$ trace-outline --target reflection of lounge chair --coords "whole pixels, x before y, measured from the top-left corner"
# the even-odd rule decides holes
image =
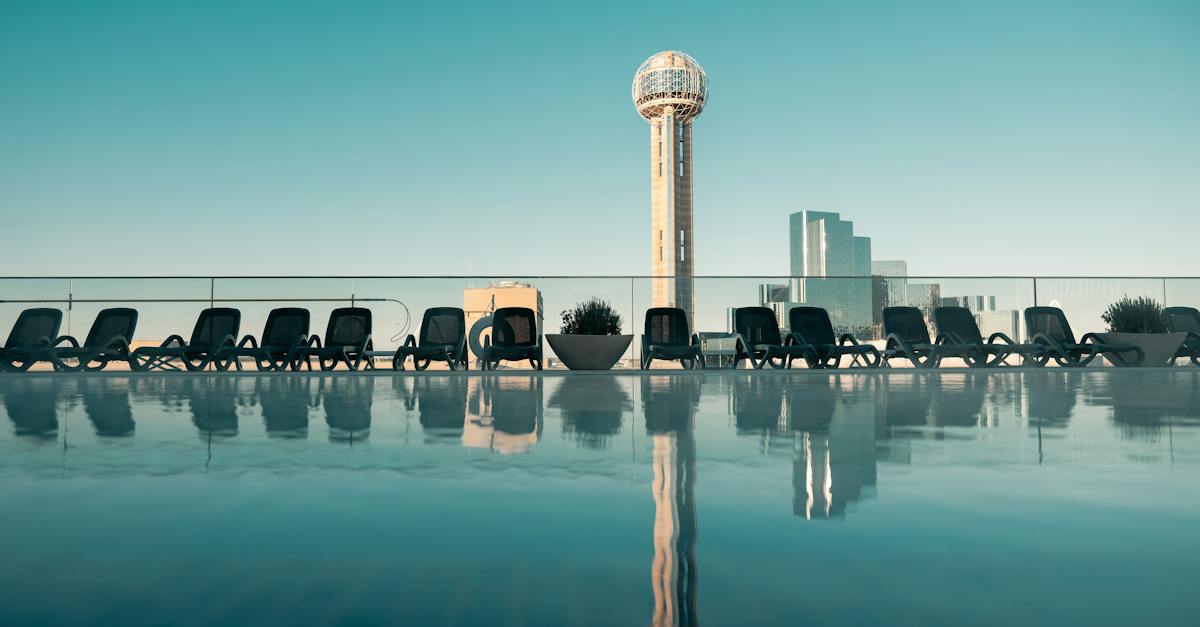
[[[358,307],[335,308],[331,313],[328,322],[323,347],[320,336],[314,334],[308,337],[306,342],[296,349],[291,365],[293,370],[299,370],[302,364],[312,371],[312,358],[317,358],[321,369],[326,371],[335,369],[339,362],[344,363],[349,370],[356,370],[365,361],[367,369],[373,369],[373,360],[368,357],[373,348],[372,335],[372,315],[369,309]]]
[[[396,370],[404,370],[404,363],[408,357],[412,357],[414,367],[418,370],[425,370],[432,361],[445,361],[451,370],[455,370],[459,368],[468,369],[467,342],[465,327],[465,314],[461,308],[449,307],[428,308],[424,313],[418,339],[410,333],[405,339],[403,344],[394,351],[377,351],[369,354],[370,358],[392,357],[392,367]]]
[[[31,436],[42,441],[53,441],[58,433],[59,389],[61,379],[48,377],[33,377],[14,380],[4,388],[3,403],[6,413],[13,424],[17,436]]]
[[[368,439],[371,430],[374,377],[356,378],[330,376],[322,382],[323,391],[321,401],[325,411],[330,441],[345,441],[351,443]]]
[[[85,414],[93,426],[97,435],[104,437],[129,437],[134,435],[136,427],[129,399],[129,392],[122,379],[106,378],[87,378],[82,381],[82,401]]]
[[[11,371],[25,371],[38,361],[47,360],[51,346],[58,336],[62,318],[61,310],[50,308],[31,308],[21,312],[12,329],[3,348],[0,348],[0,370]]]
[[[774,368],[790,368],[794,359],[801,358],[808,360],[814,359],[814,347],[807,344],[798,344],[795,337],[791,335],[783,339],[773,310],[765,307],[741,307],[734,310],[734,323],[736,355],[732,363],[735,369],[742,360],[749,359],[754,369],[761,369],[765,363]]]
[[[653,359],[677,360],[687,369],[705,366],[698,335],[690,333],[689,324],[686,313],[683,309],[671,307],[657,307],[647,310],[643,334],[641,340],[641,367],[648,370]]]
[[[1193,364],[1200,366],[1200,311],[1192,307],[1168,307],[1163,310],[1169,332],[1175,333],[1186,333],[1187,336],[1174,358],[1190,358]]]
[[[309,388],[314,379],[307,377],[255,377],[255,390],[268,438],[304,439],[308,437],[309,409],[316,406],[316,400],[310,400]]]
[[[63,336],[56,339],[48,357],[56,370],[65,371],[92,370],[102,370],[112,361],[130,362],[130,345],[136,326],[138,315],[137,310],[126,308],[109,308],[99,312],[82,345],[73,336]],[[73,366],[67,364],[67,360],[73,360],[77,363]],[[65,341],[69,346],[59,346]]]
[[[240,371],[242,369],[241,358],[245,357],[254,359],[259,370],[282,370],[288,367],[300,347],[306,345],[309,328],[310,315],[308,310],[301,308],[276,308],[269,313],[260,342],[250,335],[246,335],[236,346],[222,350],[216,362],[221,370],[227,370],[231,363]]]
[[[484,370],[495,370],[501,362],[528,359],[535,370],[543,370],[543,353],[541,336],[537,328],[535,312],[531,309],[522,307],[497,308],[493,314],[492,332],[490,338],[486,338],[481,359]]]
[[[789,311],[789,326],[796,343],[809,345],[813,347],[815,359],[811,359],[808,363],[811,368],[839,368],[842,356],[851,356],[851,366],[861,363],[867,367],[878,367],[882,361],[879,352],[873,345],[859,343],[851,334],[843,334],[840,338],[836,338],[827,310],[819,307],[797,306]]]
[[[785,384],[779,377],[766,377],[742,375],[733,381],[732,402],[736,429],[739,434],[775,432],[780,430],[784,404]]]
[[[930,340],[929,331],[921,311],[914,307],[885,307],[882,313],[883,321],[883,332],[886,338],[885,349],[882,354],[883,363],[885,367],[890,365],[889,361],[897,357],[909,360],[914,367],[922,368],[937,367],[944,357],[961,357],[971,366],[977,363],[978,350],[974,345],[960,343],[943,333],[939,333],[934,341]]]
[[[412,377],[413,384],[412,397],[405,399],[405,408],[410,411],[415,409],[419,411],[419,421],[428,442],[461,442],[467,414],[466,407],[467,403],[468,379],[458,376]]]
[[[1063,311],[1056,307],[1029,307],[1025,311],[1025,320],[1030,342],[1041,344],[1046,351],[1047,359],[1052,358],[1062,367],[1078,367],[1087,365],[1098,355],[1103,354],[1117,365],[1139,365],[1144,359],[1144,353],[1140,347],[1130,344],[1116,344],[1104,343],[1093,333],[1087,333],[1077,342]]]
[[[201,311],[187,344],[180,335],[171,335],[157,347],[144,347],[134,350],[131,356],[130,365],[132,369],[143,371],[156,368],[178,370],[171,362],[181,360],[188,371],[203,371],[223,348],[231,347],[236,343],[240,325],[241,312],[232,308],[211,308]]]
[[[974,316],[968,308],[955,306],[936,307],[933,317],[939,333],[948,336],[955,344],[975,346],[976,356],[970,365],[975,366],[980,365],[989,367],[1007,365],[1005,360],[1012,354],[1021,355],[1023,364],[1044,365],[1046,359],[1044,346],[1035,343],[1019,344],[1007,335],[1001,332],[993,333],[984,341]]]

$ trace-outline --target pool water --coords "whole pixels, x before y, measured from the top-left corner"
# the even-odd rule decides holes
[[[0,625],[384,625],[692,625],[839,624],[872,625],[1193,625],[1200,621],[1200,370],[823,373],[747,372],[651,374],[165,375],[0,375],[0,539]]]

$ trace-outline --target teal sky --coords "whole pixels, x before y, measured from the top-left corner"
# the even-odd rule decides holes
[[[696,267],[698,274],[786,274],[788,213],[802,209],[840,211],[874,241],[875,258],[907,258],[913,274],[1200,274],[1195,262],[1200,239],[1200,3],[1152,1],[645,3],[166,2],[0,2],[0,201],[4,215],[3,274],[448,274],[645,273],[649,270],[649,130],[629,102],[631,76],[642,59],[662,49],[686,50],[708,70],[711,102],[696,124]]]

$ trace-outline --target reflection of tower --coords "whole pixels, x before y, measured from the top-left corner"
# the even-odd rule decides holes
[[[697,534],[697,519],[694,499],[695,489],[695,443],[692,420],[699,396],[698,382],[669,377],[642,380],[642,391],[647,427],[653,443],[653,475],[652,494],[655,502],[654,555],[651,574],[655,608],[652,623],[655,627],[697,625],[695,602],[696,576],[695,546]]]
[[[654,279],[652,286],[653,306],[670,306],[683,308],[694,322],[693,268],[694,264],[692,228],[693,224],[692,192],[693,188],[692,122],[701,112],[707,100],[707,80],[705,72],[691,56],[677,51],[665,51],[653,55],[640,66],[635,74],[632,93],[639,114],[651,124],[652,238],[652,276],[673,278]]]

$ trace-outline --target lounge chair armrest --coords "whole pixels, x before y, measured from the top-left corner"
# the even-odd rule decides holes
[[[789,333],[789,337],[793,339],[795,343],[802,344],[807,344],[809,343],[800,332],[793,331]]]
[[[258,348],[258,344],[255,338],[251,335],[245,335],[236,345],[236,349],[241,349],[249,346],[249,348],[256,349]]]
[[[77,349],[81,347],[77,339],[76,340],[73,336],[66,335],[60,336],[54,339],[52,343],[52,347],[57,347],[61,343],[65,341],[73,348]]]
[[[994,343],[998,340],[1002,340],[1008,344],[1013,345],[1018,344],[1011,337],[1006,334],[1002,332],[996,332],[991,334],[987,340],[987,343],[991,344]]]
[[[946,332],[940,332],[935,336],[934,345],[937,346],[949,344],[966,344],[962,340],[952,333]]]
[[[700,348],[702,345],[698,334],[694,332],[691,336],[691,345]]]
[[[303,340],[296,345],[300,348],[322,348],[322,344],[319,335],[314,334],[314,335],[308,337],[307,340]]]
[[[839,339],[839,345],[844,346],[848,344],[855,346],[860,345],[859,341],[851,334],[843,334]]]
[[[892,348],[893,344],[905,353],[912,353],[914,348],[904,339],[894,333],[890,333],[885,340],[885,348]]]
[[[160,348],[165,348],[170,347],[172,343],[178,344],[176,345],[180,347],[185,346],[185,341],[180,335],[176,334],[172,334],[159,345]]]
[[[412,334],[408,334],[402,344],[405,347],[417,347],[416,337]]]
[[[359,350],[360,352],[368,350],[370,346],[372,346],[372,334],[367,334],[363,342],[359,346]]]
[[[120,335],[114,335],[105,342],[99,345],[99,349],[96,352],[112,349],[123,349],[128,351],[130,343],[128,339]]]

